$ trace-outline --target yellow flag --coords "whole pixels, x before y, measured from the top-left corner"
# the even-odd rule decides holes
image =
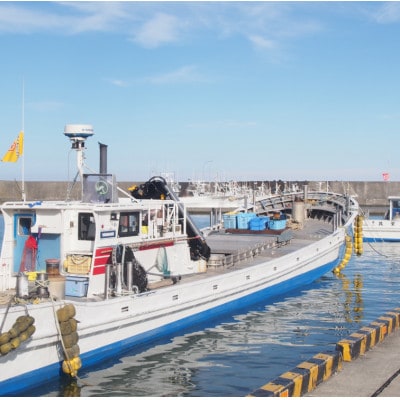
[[[18,136],[12,144],[9,149],[4,156],[1,161],[6,162],[16,162],[18,159],[23,153],[23,149],[24,133],[21,131]]]

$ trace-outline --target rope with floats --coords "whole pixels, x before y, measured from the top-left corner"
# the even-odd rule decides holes
[[[363,228],[364,216],[358,214],[355,221],[354,234],[354,244],[355,254],[359,256],[363,254]]]
[[[345,239],[345,253],[343,257],[341,262],[335,267],[333,271],[335,274],[339,274],[343,268],[345,268],[351,257],[353,251],[353,247],[352,238],[350,235],[346,234]]]
[[[60,343],[62,347],[64,355],[64,360],[62,364],[62,371],[72,377],[78,377],[78,371],[82,365],[80,357],[79,358],[80,350],[78,344],[79,337],[77,331],[77,322],[75,318],[75,308],[73,304],[66,304],[57,310],[55,308],[54,302],[52,302],[54,314],[56,322],[56,326],[60,339]]]

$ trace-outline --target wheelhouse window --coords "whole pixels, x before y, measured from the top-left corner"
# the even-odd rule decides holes
[[[79,213],[78,220],[78,239],[81,240],[94,240],[95,238],[95,233],[96,229],[94,217],[92,213]]]
[[[400,208],[400,200],[394,200],[392,201],[393,205],[393,208]]]
[[[138,235],[139,231],[139,212],[122,212],[120,213],[118,233],[119,237],[136,236]]]
[[[25,236],[30,235],[32,223],[32,218],[30,217],[20,217],[18,223],[18,234],[21,236]]]

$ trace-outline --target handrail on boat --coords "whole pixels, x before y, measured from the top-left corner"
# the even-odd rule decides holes
[[[277,248],[289,243],[291,241],[291,237],[287,237],[286,240],[279,240],[267,242],[261,242],[243,249],[241,249],[231,254],[212,254],[208,262],[208,267],[217,268],[229,268],[234,267],[237,263],[251,259],[252,259],[258,255],[263,251],[267,249]]]

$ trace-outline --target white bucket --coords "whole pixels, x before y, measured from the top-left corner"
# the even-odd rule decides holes
[[[17,278],[17,290],[16,292],[17,298],[27,298],[29,295],[29,290],[28,277],[24,274],[19,274]]]
[[[49,283],[48,287],[49,291],[51,297],[55,297],[60,300],[65,298],[65,285],[66,279],[64,276],[60,275],[58,276],[49,276]]]
[[[207,270],[207,261],[203,259],[200,259],[198,262],[198,272],[206,272]]]

